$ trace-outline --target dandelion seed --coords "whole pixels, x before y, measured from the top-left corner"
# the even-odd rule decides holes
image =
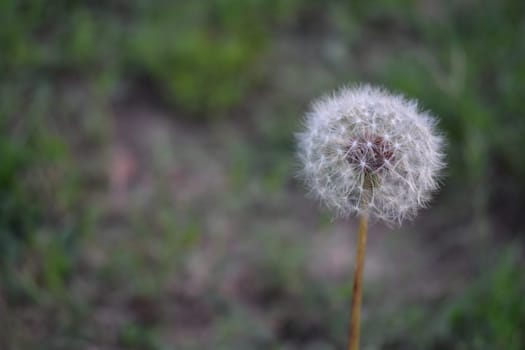
[[[415,102],[374,87],[366,85],[352,88],[343,88],[334,94],[323,97],[315,102],[306,117],[304,130],[298,134],[299,156],[304,164],[314,164],[303,169],[302,175],[312,193],[332,209],[339,209],[338,213],[344,216],[363,213],[360,193],[356,190],[363,177],[374,176],[374,185],[369,190],[373,192],[367,209],[369,216],[393,223],[414,217],[420,207],[425,206],[438,186],[439,173],[443,166],[443,138],[435,129],[435,119],[426,112],[419,110]],[[329,183],[330,187],[320,188]]]

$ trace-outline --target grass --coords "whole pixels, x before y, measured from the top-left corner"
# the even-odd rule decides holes
[[[451,1],[421,5],[411,1],[358,3],[271,0],[167,2],[111,1],[103,4],[83,1],[21,2],[5,0],[0,5],[0,131],[0,286],[0,310],[5,304],[10,325],[8,334],[0,333],[0,348],[85,348],[94,344],[102,348],[199,348],[215,345],[222,348],[327,349],[341,348],[346,337],[346,312],[350,289],[350,275],[327,280],[313,272],[318,251],[341,230],[306,200],[294,179],[294,133],[309,100],[325,90],[358,80],[376,82],[418,98],[441,118],[441,126],[449,140],[447,186],[439,201],[441,208],[456,208],[456,193],[470,201],[472,207],[439,210],[439,218],[426,213],[428,231],[443,230],[443,236],[479,234],[480,226],[488,230],[497,222],[498,237],[488,236],[488,242],[518,238],[510,244],[521,246],[524,229],[520,219],[525,185],[525,162],[521,156],[524,128],[522,97],[525,93],[523,3],[519,1]],[[383,298],[381,282],[369,282],[372,298],[363,341],[372,348],[522,349],[525,342],[519,332],[524,326],[520,258],[485,260],[481,251],[471,263],[480,269],[493,264],[495,268],[468,274],[468,286],[445,293],[439,302],[425,300],[410,308],[394,301],[394,321],[384,320],[385,310],[374,309],[374,302]],[[149,114],[161,113],[170,121],[160,125],[168,139],[146,138],[147,130],[142,130],[130,148],[139,169],[129,180],[128,208],[113,208],[108,174],[112,168],[112,149],[121,131],[111,117],[123,110],[130,115],[145,105]],[[428,254],[446,252],[455,239],[449,237],[429,250]],[[124,124],[134,124],[129,115]]]

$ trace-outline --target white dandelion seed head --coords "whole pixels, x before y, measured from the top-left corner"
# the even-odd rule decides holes
[[[390,222],[400,222],[404,219],[414,217],[419,207],[425,206],[439,185],[438,181],[440,170],[444,167],[443,138],[436,130],[436,121],[434,117],[419,109],[416,102],[371,86],[365,85],[351,88],[343,88],[331,95],[323,97],[314,102],[305,119],[304,130],[297,135],[299,157],[302,163],[302,176],[313,194],[339,215],[344,216],[367,212],[371,217]]]

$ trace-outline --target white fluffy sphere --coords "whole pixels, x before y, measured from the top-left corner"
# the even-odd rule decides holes
[[[298,151],[302,166],[302,175],[313,194],[339,215],[361,214],[365,212],[371,216],[389,222],[399,222],[416,214],[417,210],[428,202],[433,191],[437,190],[439,172],[444,167],[443,138],[435,129],[436,121],[431,115],[419,109],[416,102],[371,86],[366,85],[350,88],[343,88],[331,95],[323,97],[314,102],[305,119],[304,130],[298,134]]]

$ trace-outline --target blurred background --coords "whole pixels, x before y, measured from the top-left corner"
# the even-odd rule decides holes
[[[311,99],[342,85],[368,81],[420,100],[423,107],[435,113],[448,140],[448,164],[443,189],[415,221],[394,229],[372,224],[366,265],[362,349],[525,349],[524,207],[525,203],[525,2],[518,0],[409,1],[219,0],[203,1],[76,0],[30,1],[4,0],[0,2],[0,332],[0,349],[153,349],[341,349],[345,348],[351,294],[356,224],[353,219],[336,219],[305,196],[306,190],[297,179],[294,136]]]

